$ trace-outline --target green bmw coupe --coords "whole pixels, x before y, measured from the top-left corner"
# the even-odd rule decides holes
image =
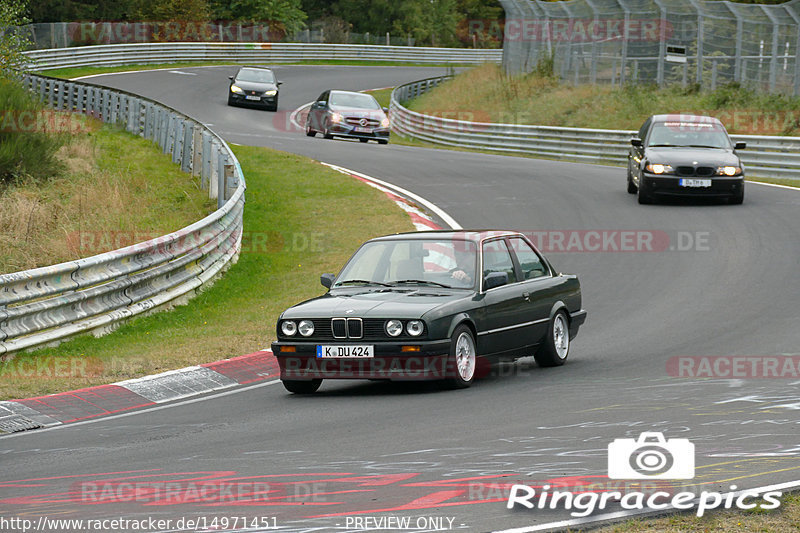
[[[558,273],[524,234],[511,231],[428,231],[385,236],[368,241],[357,250],[338,275],[323,274],[320,281],[329,291],[321,296],[293,306],[280,315],[272,351],[279,361],[282,383],[292,393],[314,393],[325,379],[439,380],[453,388],[468,387],[474,380],[478,364],[512,360],[532,354],[540,366],[561,366],[568,358],[570,343],[587,317],[582,307],[580,283],[577,276]]]

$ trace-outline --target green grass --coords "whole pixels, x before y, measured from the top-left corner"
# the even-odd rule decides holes
[[[110,335],[102,338],[80,337],[55,347],[18,355],[16,359],[0,367],[0,399],[27,397],[115,381],[253,352],[268,346],[274,335],[276,318],[284,309],[300,301],[324,293],[318,277],[322,272],[336,272],[363,241],[373,236],[414,229],[408,217],[379,191],[303,157],[262,148],[235,146],[234,150],[241,163],[248,184],[244,218],[246,238],[239,261],[210,288],[184,306],[134,320]],[[25,373],[38,362],[43,369],[61,369],[61,372],[43,370],[31,376]]]
[[[714,91],[701,91],[694,84],[685,88],[673,86],[663,88],[647,85],[630,85],[622,87],[584,85],[578,86],[564,85],[553,79],[534,75],[507,77],[498,65],[484,65],[469,70],[413,101],[410,108],[418,112],[433,113],[447,112],[474,116],[473,120],[507,123],[607,129],[637,130],[648,116],[653,114],[690,112],[718,116],[732,134],[771,135],[800,135],[800,98],[765,93],[733,84],[721,87]]]
[[[749,533],[755,532],[774,533],[797,533],[800,529],[800,495],[794,493],[784,494],[782,506],[778,510],[766,511],[756,509],[749,511],[732,510],[713,512],[698,518],[691,512],[676,514],[661,518],[645,519],[637,519],[593,530],[598,533],[624,533],[645,531],[655,533],[707,533],[716,532]]]
[[[60,169],[45,180],[20,179],[0,193],[3,208],[0,213],[0,273],[8,273],[55,264],[101,253],[171,232],[190,224],[211,212],[213,204],[199,187],[198,180],[183,172],[151,142],[112,126],[104,126],[98,121],[73,114],[75,124],[87,129],[73,133],[56,154]]]

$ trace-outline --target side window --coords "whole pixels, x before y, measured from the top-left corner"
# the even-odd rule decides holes
[[[516,255],[522,271],[522,280],[532,279],[548,275],[548,269],[544,264],[539,256],[525,240],[517,237],[509,240],[512,249]]]
[[[483,243],[483,274],[484,278],[489,274],[495,272],[503,272],[507,274],[509,283],[515,283],[517,280],[512,259],[504,240],[495,240]]]
[[[318,97],[317,101],[323,101],[327,102],[329,94],[329,91],[325,91]]]
[[[648,131],[651,121],[649,117],[645,122],[640,129],[638,133],[638,138],[644,141]]]

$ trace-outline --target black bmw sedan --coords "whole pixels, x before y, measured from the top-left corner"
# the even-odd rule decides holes
[[[580,283],[577,276],[558,273],[523,234],[511,231],[428,231],[381,237],[365,242],[337,275],[323,274],[320,281],[328,290],[325,294],[287,309],[277,321],[277,341],[272,344],[285,388],[293,393],[313,393],[325,379],[438,380],[457,388],[470,386],[478,369],[497,361],[512,361],[520,357],[533,355],[540,366],[560,366],[566,362],[571,342],[587,316],[582,307]]]
[[[241,67],[235,76],[229,76],[230,82],[228,93],[228,105],[248,105],[262,107],[275,112],[278,108],[279,86],[283,83],[276,80],[274,73],[271,69],[259,67]]]
[[[375,140],[381,144],[388,144],[390,136],[390,123],[386,114],[387,110],[381,107],[374,97],[368,94],[348,91],[330,90],[321,93],[316,102],[312,104],[307,116],[305,130],[308,136],[313,137],[320,132],[327,140],[336,137],[354,138],[364,142]]]
[[[627,192],[638,195],[639,204],[650,204],[656,197],[679,196],[702,196],[726,198],[733,204],[742,204],[744,197],[744,168],[736,151],[747,147],[743,142],[733,143],[721,122],[714,117],[676,114],[650,116],[641,127],[636,138],[632,139],[628,157]]]

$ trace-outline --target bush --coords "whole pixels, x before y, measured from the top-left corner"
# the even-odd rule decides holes
[[[46,179],[59,172],[61,166],[55,154],[68,139],[64,133],[54,133],[46,131],[46,121],[40,120],[45,109],[32,95],[16,82],[7,78],[0,77],[0,185],[6,185],[20,178],[28,177],[38,180]]]

